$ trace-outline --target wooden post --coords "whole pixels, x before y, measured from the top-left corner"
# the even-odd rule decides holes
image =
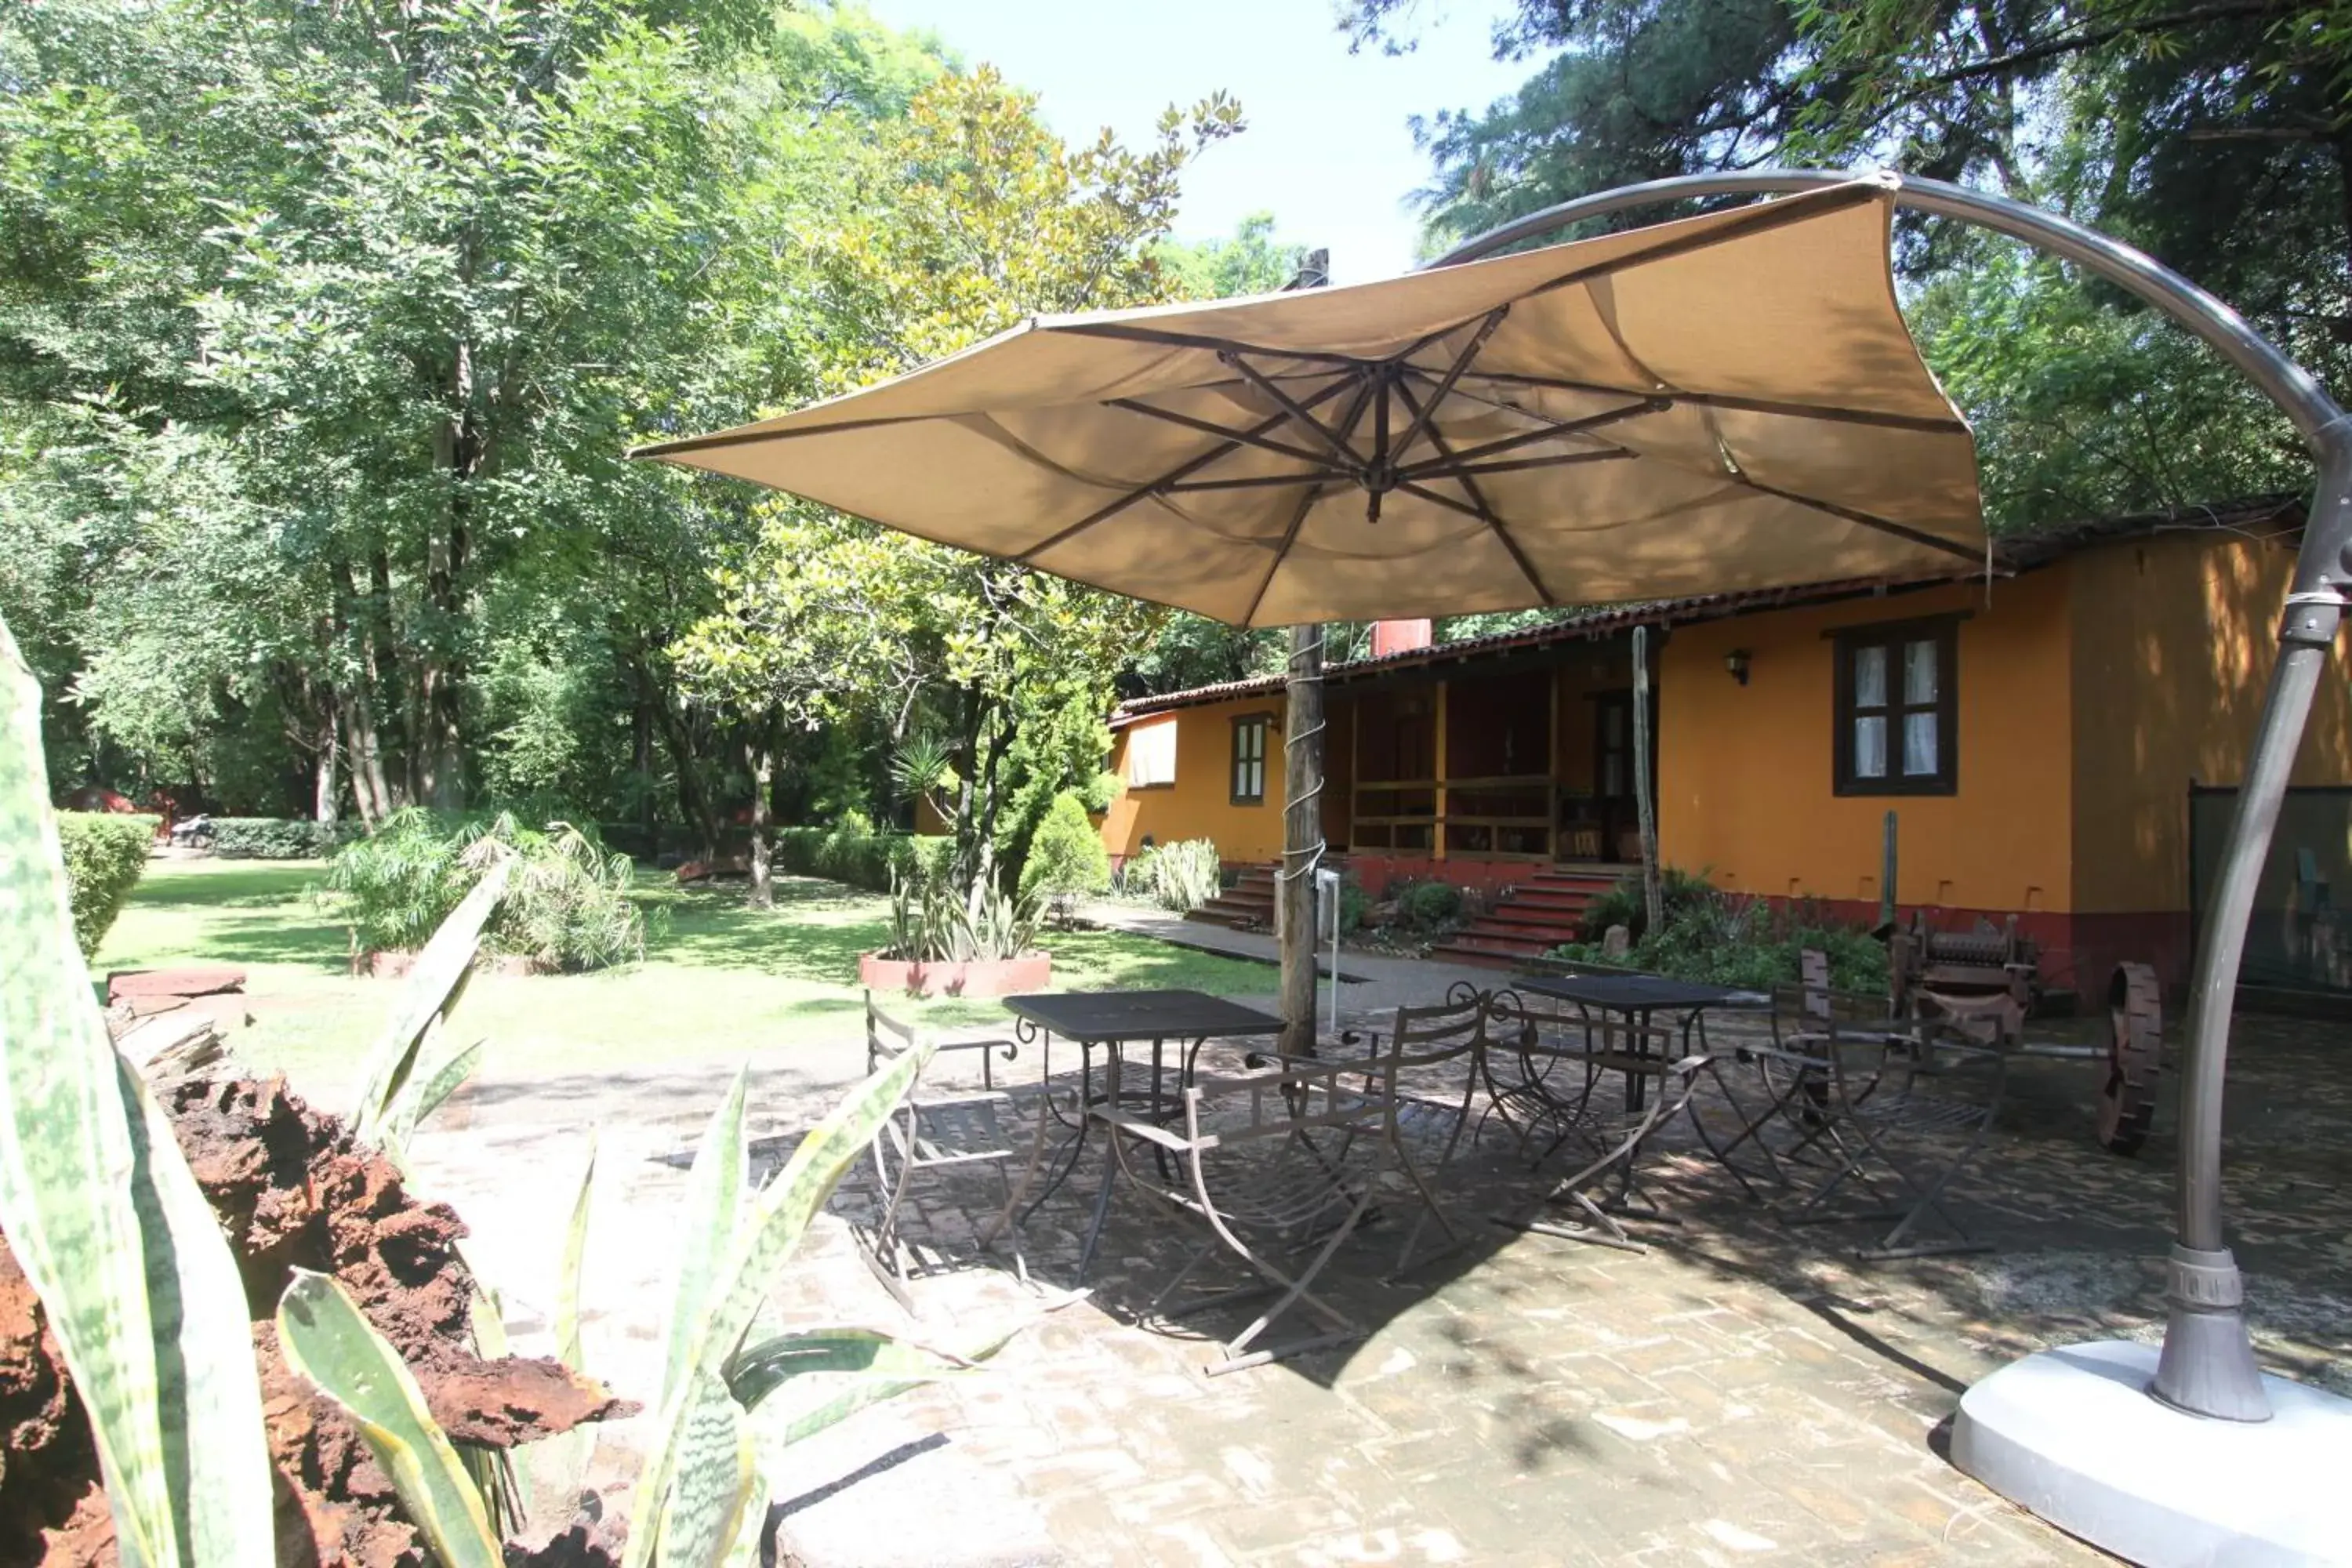
[[[1431,852],[1433,862],[1442,862],[1446,858],[1447,779],[1448,682],[1441,678],[1436,683],[1433,711],[1433,779],[1434,783],[1434,813]]]
[[[1880,887],[1880,925],[1884,929],[1892,931],[1897,917],[1897,850],[1898,819],[1896,811],[1890,808],[1885,814],[1883,834],[1883,859]]]
[[[1281,979],[1282,1052],[1308,1057],[1314,1053],[1317,975],[1313,909],[1313,873],[1321,861],[1325,846],[1320,828],[1320,795],[1324,781],[1323,629],[1319,625],[1297,626],[1290,629],[1285,733],[1285,834],[1283,861],[1277,887],[1277,939]]]
[[[1633,681],[1632,727],[1633,762],[1648,931],[1655,932],[1664,925],[1663,899],[1656,838],[1656,816],[1652,790],[1650,751],[1650,707],[1649,627],[1637,625],[1633,633]]]

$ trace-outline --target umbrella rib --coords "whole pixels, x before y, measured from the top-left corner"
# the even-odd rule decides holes
[[[1472,475],[1465,471],[1447,476],[1459,484],[1475,509],[1475,514],[1492,531],[1546,606],[1557,605],[1557,598],[1542,580],[1530,559],[1491,509]],[[1434,396],[1423,406],[1400,377],[1396,383],[1398,394],[1414,412],[1416,426],[1426,426],[1429,440],[1444,457],[1453,457],[1451,447],[1430,419],[1439,399]],[[1408,491],[1435,497],[1436,493],[1408,484]],[[1499,324],[1499,314],[1490,319],[1490,325]]]
[[[1250,431],[1232,429],[1211,421],[1155,407],[1130,398],[1110,399],[1103,405],[1136,413],[1211,435],[1260,447],[1302,461],[1321,464],[1327,461],[1324,456],[1307,449],[1276,441]]]
[[[1418,479],[1445,467],[1474,462],[1536,443],[1572,436],[1633,417],[1663,411],[1672,405],[1665,398],[1650,398],[1585,418],[1561,423],[1551,423],[1543,427],[1458,451],[1450,458],[1433,459],[1398,468],[1401,476]]]
[[[1239,352],[1226,351],[1220,353],[1220,359],[1244,375],[1255,387],[1283,408],[1288,417],[1305,426],[1326,444],[1341,461],[1351,468],[1361,468],[1361,460],[1349,447],[1345,440],[1313,418],[1307,406],[1303,405],[1244,360]]]
[[[759,442],[777,441],[803,436],[824,435],[916,422],[936,416],[917,415],[850,420],[784,430],[743,429],[633,447],[625,454],[629,459],[663,458],[688,453]]]
[[[1254,623],[1260,606],[1307,517],[1321,493],[1322,482],[1318,480],[1300,500],[1286,526],[1281,540],[1274,551],[1267,572],[1260,583],[1240,625],[1246,626]],[[1358,383],[1356,398],[1339,426],[1344,436],[1352,436],[1370,394],[1370,382]]]
[[[1242,448],[1242,441],[1228,439],[1189,460],[1010,558],[1015,563],[1028,565],[1038,555],[1090,529],[1141,500]],[[1309,397],[1304,406],[1309,409],[1342,393],[1352,384],[1339,379]],[[1281,413],[1250,428],[1253,435],[1263,435],[1291,416]]]
[[[1107,322],[1057,324],[1049,331],[1153,343],[1172,347],[1206,350],[1220,353],[1249,353],[1273,359],[1286,359],[1323,363],[1351,368],[1361,368],[1368,363],[1359,357],[1320,351],[1265,347],[1202,334],[1173,332]]]
[[[1943,434],[1966,433],[1968,426],[1960,420],[1716,394],[1662,389],[1652,395],[1669,402],[1728,409]],[[1503,384],[1584,393],[1642,395],[1621,388],[1571,380],[1481,369],[1472,379]],[[1431,379],[1429,372],[1412,367],[1426,379]]]
[[[1629,448],[1612,446],[1600,450],[1580,452],[1462,466],[1421,465],[1410,476],[1414,479],[1462,479],[1477,476],[1523,471],[1536,468],[1632,458],[1640,455]]]
[[[1350,479],[1352,475],[1323,465],[1312,472],[1302,473],[1171,481],[1159,488],[1169,493],[1207,492],[1252,489],[1283,488],[1303,484],[1322,484],[1336,479]]]
[[[1858,509],[1763,484],[1738,473],[1725,475],[1735,485],[1756,492],[1798,504],[1931,548],[1979,565],[1985,559],[1982,552]]]
[[[1453,392],[1454,387],[1508,314],[1510,306],[1507,303],[1486,313],[1476,331],[1455,356],[1426,405],[1415,405],[1415,416],[1402,437],[1394,445],[1393,450],[1398,456],[1410,449],[1427,426],[1437,406]],[[1433,443],[1444,450],[1443,443],[1436,441],[1433,431]]]
[[[1857,183],[1850,186],[1832,187],[1811,199],[1770,200],[1755,205],[1718,226],[1696,234],[1685,234],[1569,273],[1529,289],[1524,299],[1588,282],[1652,262],[1665,260],[1807,220],[1820,213],[1841,211],[1854,205],[1891,199],[1892,191],[1881,183]]]

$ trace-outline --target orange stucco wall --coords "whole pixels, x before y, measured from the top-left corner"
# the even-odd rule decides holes
[[[2182,533],[2084,553],[2066,563],[2073,587],[2073,666],[2076,714],[2072,761],[2075,910],[2097,912],[2188,909],[2188,794],[2191,784],[2238,784],[2276,651],[2276,627],[2293,565],[2294,538]],[[2341,638],[2336,659],[2320,684],[2293,780],[2295,784],[2352,784],[2352,687]]]
[[[1662,858],[1677,867],[1708,869],[1719,887],[1764,895],[1874,901],[1878,900],[1885,812],[1899,814],[1899,901],[1962,910],[2055,911],[2070,908],[2074,784],[2068,695],[2072,625],[2063,568],[1992,584],[1967,584],[1745,616],[1675,629],[1660,657],[1659,833]],[[1842,627],[1964,611],[1958,635],[1958,793],[1942,796],[1838,796],[1833,790],[1833,647],[1825,634]],[[1726,655],[1737,648],[1750,653],[1750,682],[1740,686],[1726,669]]]
[[[1159,843],[1204,837],[1213,841],[1226,864],[1275,860],[1281,854],[1283,786],[1280,730],[1269,731],[1265,796],[1262,805],[1237,805],[1232,803],[1232,720],[1244,714],[1270,713],[1279,724],[1283,700],[1279,694],[1181,709],[1142,723],[1174,721],[1178,726],[1174,784],[1141,789],[1123,788],[1102,819],[1101,831],[1106,848],[1116,858],[1134,854],[1147,834]],[[1125,779],[1128,737],[1138,725],[1118,731],[1108,767]]]

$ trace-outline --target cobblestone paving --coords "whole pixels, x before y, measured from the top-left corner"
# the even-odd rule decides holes
[[[848,1183],[774,1297],[785,1321],[871,1321],[952,1347],[1032,1323],[985,1371],[875,1408],[797,1451],[803,1490],[777,1501],[782,1539],[815,1568],[1037,1563],[2058,1563],[2098,1557],[1974,1485],[1943,1460],[1942,1432],[1967,1384],[2027,1350],[2058,1341],[2156,1332],[2170,1189],[2170,1107],[2138,1161],[2115,1160],[2090,1142],[2086,1066],[2023,1064],[2000,1131],[1960,1205],[1992,1253],[1866,1265],[1846,1256],[1857,1234],[1779,1226],[1687,1147],[1666,1158],[1663,1188],[1685,1223],[1638,1255],[1472,1222],[1470,1248],[1391,1286],[1378,1278],[1394,1254],[1394,1226],[1370,1228],[1326,1273],[1334,1300],[1372,1330],[1363,1342],[1212,1380],[1209,1327],[1152,1317],[1150,1300],[1192,1248],[1178,1220],[1121,1194],[1086,1300],[1047,1311],[1073,1274],[1096,1173],[1093,1153],[1024,1232],[1031,1288],[971,1242],[992,1188],[971,1181],[925,1186],[906,1228],[931,1263],[909,1324],[866,1271],[851,1231],[873,1196],[865,1181]],[[2232,1067],[2228,1202],[2263,1355],[2272,1368],[2351,1392],[2352,1092],[2342,1026],[2256,1019],[2245,1024]],[[626,1393],[652,1365],[680,1163],[724,1079],[668,1078],[629,1086],[487,1086],[417,1150],[420,1164],[480,1229],[538,1234],[537,1210],[569,1203],[567,1186],[525,1203],[513,1195],[517,1162],[558,1163],[567,1114],[604,1121],[604,1170],[588,1289],[590,1360]],[[1443,1188],[1457,1216],[1525,1209],[1541,1187],[1491,1134]],[[846,1074],[805,1068],[760,1079],[761,1156],[776,1162]]]

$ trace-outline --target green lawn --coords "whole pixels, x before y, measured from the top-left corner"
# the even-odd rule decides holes
[[[500,1077],[597,1071],[676,1061],[727,1060],[793,1044],[855,1037],[859,1028],[856,957],[883,941],[887,906],[882,898],[815,879],[778,879],[776,909],[763,913],[744,907],[740,888],[683,892],[650,876],[641,897],[656,921],[646,963],[600,973],[551,976],[478,975],[452,1021],[458,1035],[490,1041],[484,1070]],[[310,895],[323,868],[317,863],[194,860],[154,862],[97,954],[94,971],[218,962],[246,966],[255,1021],[236,1047],[255,1068],[283,1072],[320,1096],[341,1090],[396,994],[396,983],[350,975],[347,932]],[[1051,932],[1055,989],[1189,987],[1228,995],[1268,994],[1277,984],[1272,966],[1218,957],[1121,932]],[[1007,1017],[995,1002],[898,998],[892,1007],[940,1027],[992,1024]]]

